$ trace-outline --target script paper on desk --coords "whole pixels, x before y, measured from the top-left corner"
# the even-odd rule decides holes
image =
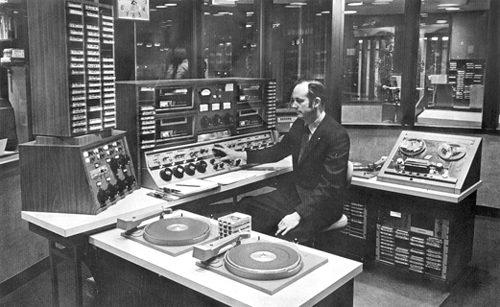
[[[183,180],[183,181],[165,186],[165,188],[171,189],[172,191],[176,191],[173,195],[189,195],[198,193],[217,188],[219,186],[216,182],[206,181],[207,180],[192,178],[194,179]]]
[[[231,172],[216,176],[210,177],[204,179],[206,180],[217,183],[223,185],[225,185],[240,181],[256,176],[261,175],[272,172],[271,170],[240,170],[232,172]]]

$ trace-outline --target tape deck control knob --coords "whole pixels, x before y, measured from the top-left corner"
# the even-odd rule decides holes
[[[159,172],[160,178],[164,180],[165,181],[170,181],[172,178],[173,171],[169,168],[165,168]]]

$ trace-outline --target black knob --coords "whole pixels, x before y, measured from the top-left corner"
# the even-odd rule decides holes
[[[203,116],[200,121],[200,124],[202,128],[209,128],[212,124],[211,119],[209,117],[205,116]]]
[[[179,179],[183,177],[184,173],[184,169],[183,167],[179,165],[180,166],[176,166],[173,171],[173,175],[177,178],[179,178]]]
[[[118,158],[114,157],[116,158],[111,158],[109,162],[109,165],[111,169],[112,173],[116,174],[118,170],[119,166],[118,161],[119,158]]]
[[[207,167],[207,163],[203,160],[198,163],[197,163],[196,167],[198,172],[203,173],[205,172]]]
[[[228,113],[226,113],[223,118],[223,123],[226,125],[230,125],[234,123],[234,120],[232,115]]]
[[[126,177],[125,177],[124,181],[126,186],[127,186],[128,191],[129,190],[131,190],[135,182],[135,177],[131,175]]]
[[[214,127],[217,127],[221,125],[222,123],[222,117],[221,119],[220,115],[216,114],[212,117],[212,123]]]
[[[110,199],[113,200],[115,197],[117,193],[118,192],[116,187],[112,184],[109,184],[107,190],[107,194],[108,194]]]
[[[118,179],[115,185],[116,185],[117,189],[119,195],[123,195],[124,190],[125,192],[126,186],[126,185],[124,181],[120,179]]]
[[[185,169],[186,174],[190,175],[191,176],[195,174],[196,169],[196,165],[192,163],[191,163],[187,165]]]
[[[118,162],[120,166],[122,169],[127,168],[125,167],[129,164],[130,158],[127,156],[122,154],[119,156],[119,160]]]
[[[102,205],[103,207],[108,198],[108,193],[101,188],[100,188],[97,195],[97,198],[102,208]]]
[[[161,170],[159,174],[161,179],[163,179],[165,181],[170,181],[172,178],[173,171],[169,168],[163,168],[165,169]]]

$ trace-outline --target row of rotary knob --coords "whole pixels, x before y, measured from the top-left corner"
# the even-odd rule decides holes
[[[207,116],[203,116],[200,120],[200,126],[204,129],[210,128],[213,127],[228,126],[234,123],[234,119],[232,115],[228,113],[227,113],[223,116],[218,115],[220,114],[216,114],[211,117]]]
[[[236,167],[241,165],[241,159],[232,160],[227,162],[224,162],[214,158],[211,158],[208,163],[204,160],[200,160],[196,162],[192,162],[185,165],[175,165],[177,166],[163,168],[159,173],[161,179],[167,182],[171,181],[173,178],[182,179],[186,175],[190,176],[194,176],[197,172],[201,174],[205,174],[210,165],[214,171],[220,171],[225,169],[229,166]]]

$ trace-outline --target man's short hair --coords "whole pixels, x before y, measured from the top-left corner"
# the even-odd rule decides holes
[[[320,98],[320,105],[325,106],[326,100],[326,90],[324,86],[321,82],[314,80],[300,80],[295,83],[294,88],[298,85],[304,83],[308,83],[308,92],[307,96],[309,100],[311,105],[316,97]]]

